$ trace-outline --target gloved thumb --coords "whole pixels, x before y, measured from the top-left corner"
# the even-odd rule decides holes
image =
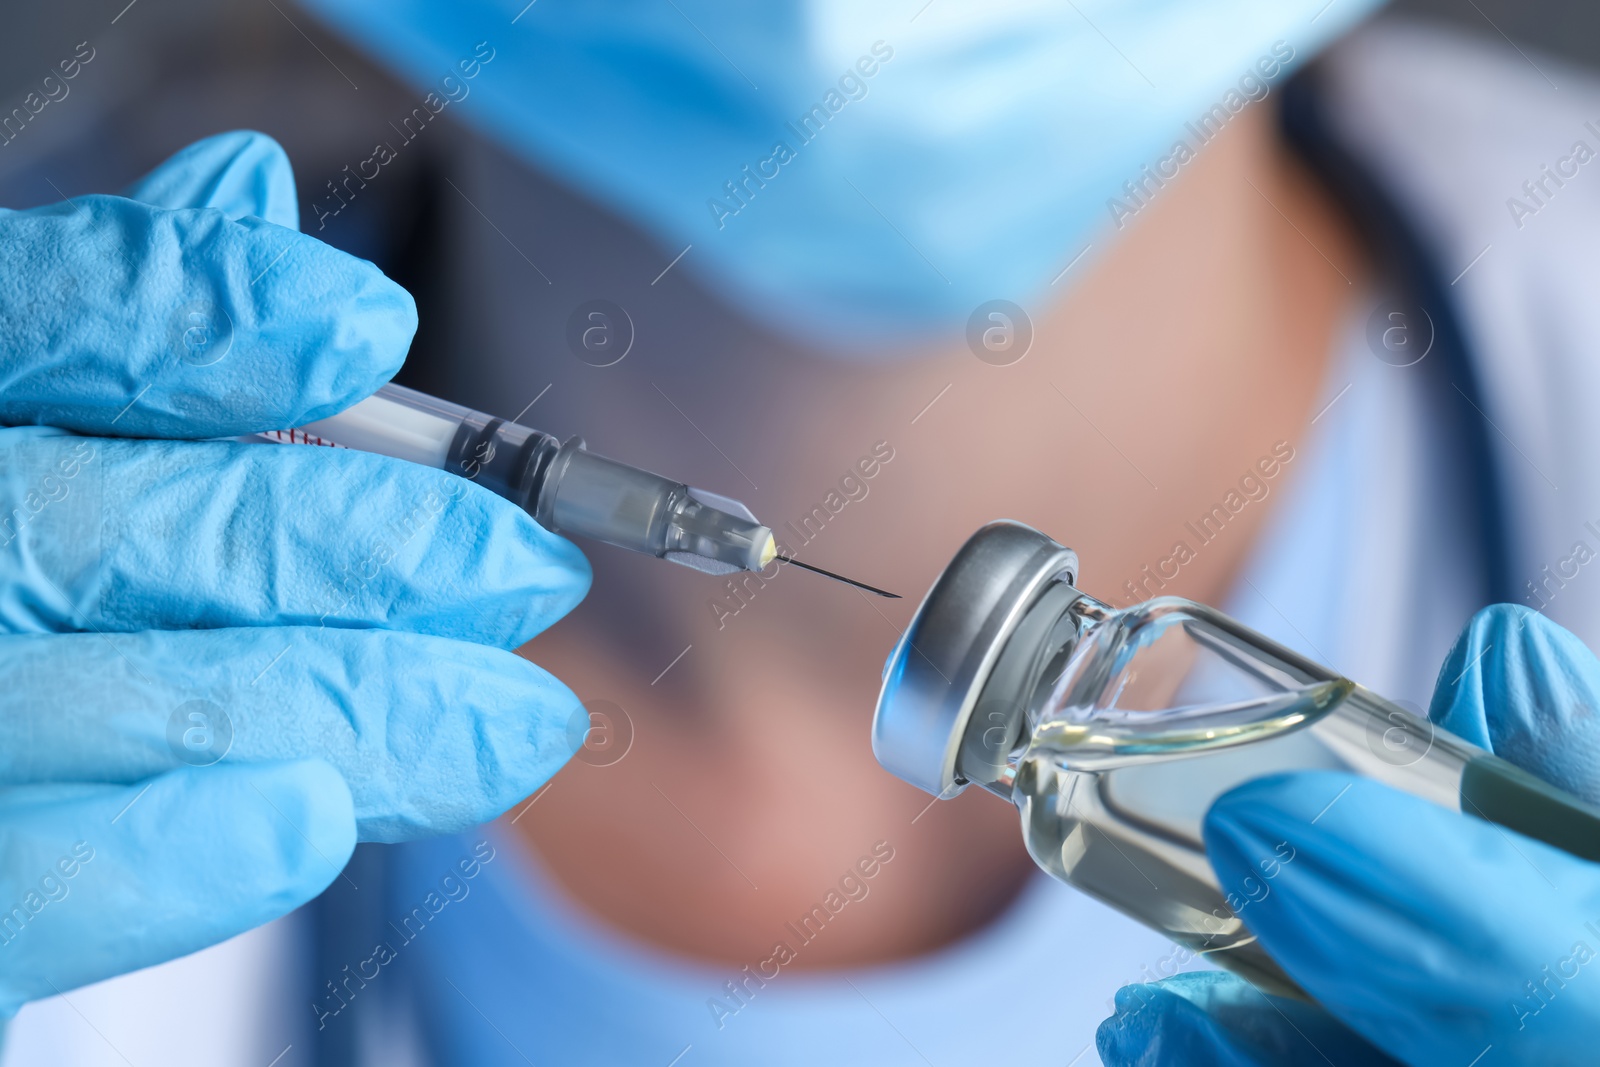
[[[1335,1017],[1390,1054],[1407,1063],[1469,1063],[1491,1044],[1513,1063],[1574,1063],[1571,1035],[1600,1028],[1600,985],[1576,969],[1600,953],[1600,924],[1585,922],[1600,914],[1600,868],[1559,849],[1366,778],[1331,772],[1303,772],[1256,779],[1223,794],[1203,822],[1207,854],[1224,890],[1249,899],[1236,912],[1285,971]],[[1566,987],[1546,1002],[1531,995],[1530,988],[1553,972]]]
[[[1600,660],[1573,634],[1530,609],[1496,604],[1477,613],[1445,659],[1428,714],[1435,723],[1539,777],[1591,802],[1600,803]]]

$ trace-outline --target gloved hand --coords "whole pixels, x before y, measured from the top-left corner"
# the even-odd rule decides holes
[[[335,413],[373,392],[400,367],[416,323],[412,299],[371,265],[299,234],[291,172],[281,148],[259,133],[228,133],[190,146],[120,197],[93,196],[0,218],[0,425],[0,535],[0,1019],[28,1000],[173,958],[266,922],[315,896],[339,874],[357,840],[392,841],[450,831],[495,817],[551,775],[571,754],[564,727],[577,702],[559,682],[511,652],[579,601],[590,577],[583,555],[507,502],[451,474],[349,450],[205,440],[297,425]]]
[[[1096,1037],[1101,1056],[1110,1067],[1404,1063],[1414,1065],[1593,1064],[1600,1030],[1600,866],[1519,834],[1360,778],[1324,771],[1267,777],[1238,787],[1215,802],[1204,825],[1207,853],[1223,885],[1242,883],[1279,842],[1291,842],[1296,858],[1282,866],[1267,896],[1250,904],[1249,925],[1276,960],[1321,1006],[1267,996],[1234,976],[1209,971],[1122,989]],[[1429,712],[1434,722],[1584,799],[1600,802],[1600,662],[1576,637],[1529,610],[1502,605],[1479,612],[1446,659]]]

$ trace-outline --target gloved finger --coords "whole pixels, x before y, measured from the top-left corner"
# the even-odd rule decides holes
[[[1600,661],[1576,636],[1530,609],[1509,605],[1495,605],[1477,612],[1444,661],[1428,714],[1434,722],[1541,778],[1591,802],[1600,802]]]
[[[588,588],[589,564],[572,544],[543,530],[523,510],[453,474],[351,450],[270,444],[140,441],[76,437],[40,427],[0,430],[0,630],[16,633],[299,625],[404,629],[506,647],[522,644],[577,604]]]
[[[216,208],[233,220],[252,215],[293,230],[298,230],[298,208],[292,171],[287,154],[273,138],[255,131],[241,130],[214,135],[184,147],[122,193],[126,198],[164,209]]]
[[[356,842],[350,794],[334,768],[315,759],[296,762],[179,769],[136,785],[46,785],[0,790],[0,1017],[9,1017],[25,1002],[187,954],[281,916],[319,894],[343,870]]]
[[[10,692],[0,722],[0,785],[76,782],[132,783],[183,765],[322,757],[338,769],[352,792],[361,840],[392,841],[455,831],[495,818],[547,780],[579,748],[590,721],[568,689],[534,664],[510,652],[434,637],[393,632],[288,627],[271,629],[0,637],[0,672]]]
[[[1266,995],[1243,979],[1218,971],[1182,974],[1153,983],[1141,983],[1122,988],[1115,996],[1115,1014],[1100,1024],[1096,1037],[1097,1050],[1107,1067],[1284,1067],[1323,1062],[1334,1067],[1381,1067],[1397,1063],[1319,1008],[1303,1001]]]
[[[1589,1045],[1573,1036],[1600,1032],[1600,983],[1578,975],[1600,950],[1600,869],[1560,850],[1366,779],[1327,771],[1261,778],[1236,788],[1216,801],[1203,824],[1208,855],[1222,886],[1263,885],[1239,914],[1281,966],[1328,1011],[1386,1052],[1408,1063],[1470,1063],[1492,1044],[1502,1062],[1563,1064]],[[1276,877],[1265,877],[1267,857],[1275,858]],[[1286,843],[1294,851],[1286,863],[1278,849]]]
[[[215,208],[167,210],[113,196],[91,196],[21,212],[0,211],[0,236],[9,264],[0,275],[0,424],[47,424],[93,434],[190,438],[230,436],[292,426],[332,415],[375,391],[399,369],[417,324],[412,297],[372,265],[308,237],[254,217],[234,220]]]

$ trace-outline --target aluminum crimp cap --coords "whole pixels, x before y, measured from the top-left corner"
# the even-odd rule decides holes
[[[1003,648],[1027,610],[1055,580],[1075,583],[1079,566],[1076,553],[1031,527],[1012,521],[996,521],[981,528],[968,539],[933,584],[886,663],[872,731],[873,752],[881,765],[897,776],[936,796],[949,798],[968,784],[957,776],[957,756],[972,710]]]

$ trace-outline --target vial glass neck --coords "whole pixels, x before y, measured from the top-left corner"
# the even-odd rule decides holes
[[[1027,610],[1002,649],[978,697],[958,750],[956,770],[959,778],[1010,800],[1019,761],[1073,654],[1086,635],[1115,614],[1115,609],[1061,581],[1047,588]]]

